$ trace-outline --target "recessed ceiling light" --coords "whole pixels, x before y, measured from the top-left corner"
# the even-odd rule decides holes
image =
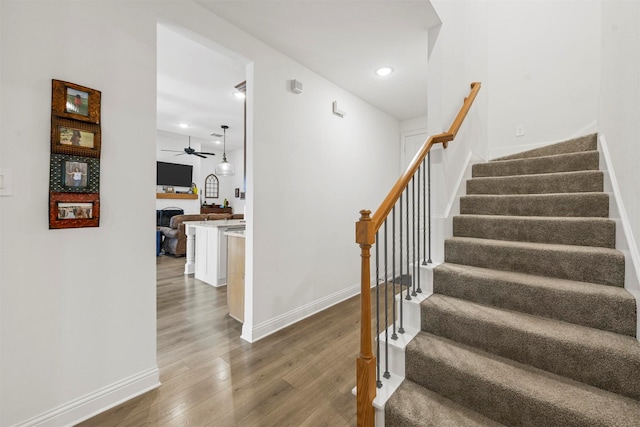
[[[222,141],[218,140],[216,140],[215,143],[216,144],[218,145],[222,143]]]
[[[239,91],[235,91],[234,94],[235,97],[241,99],[245,99],[246,96],[245,93]]]
[[[185,129],[189,127],[189,124],[185,123],[178,123],[177,125],[181,128]]]
[[[377,75],[382,77],[390,75],[394,70],[392,67],[385,66],[387,67],[382,67],[380,68],[375,71],[376,75]]]

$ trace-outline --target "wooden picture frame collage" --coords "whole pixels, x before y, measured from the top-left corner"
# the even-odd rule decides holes
[[[49,229],[99,227],[100,207],[100,155],[102,146],[100,121],[101,107],[101,92],[93,89],[68,82],[52,79],[51,130],[51,147],[49,193]]]

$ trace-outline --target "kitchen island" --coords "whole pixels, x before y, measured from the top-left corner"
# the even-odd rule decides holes
[[[213,221],[189,221],[184,223],[187,237],[187,247],[185,269],[185,274],[195,274],[195,278],[216,287],[227,285],[227,237],[224,233],[230,230],[245,230],[245,220],[215,220]]]

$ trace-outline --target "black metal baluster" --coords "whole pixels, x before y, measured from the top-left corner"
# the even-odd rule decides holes
[[[415,260],[416,256],[416,243],[415,234],[416,230],[415,217],[416,199],[415,186],[415,174],[411,181],[412,189],[412,228],[411,233],[413,238],[412,245],[412,252],[413,256],[412,258],[413,262],[412,281],[412,296],[417,296],[416,289],[416,264]]]
[[[409,228],[410,228],[409,215],[409,190],[408,185],[405,189],[406,193],[406,230],[407,228],[406,237],[406,259],[407,265],[406,263],[407,270],[406,268],[408,278],[406,300],[411,300],[410,292],[411,280],[412,280],[410,266],[410,250],[409,252],[410,244],[410,238],[411,234]]]
[[[427,237],[426,239],[427,228],[426,224],[427,218],[427,211],[426,213],[427,208],[426,204],[427,204],[426,192],[427,188],[426,181],[426,175],[427,171],[426,162],[426,157],[422,163],[422,169],[423,175],[422,173],[423,187],[423,204],[424,202],[423,209],[423,250],[422,265],[427,265],[427,257],[426,253],[427,245]]]
[[[422,205],[420,201],[421,188],[420,183],[420,171],[422,166],[419,167],[417,174],[417,206],[416,208],[418,225],[415,230],[416,234],[416,254],[414,262],[416,266],[416,280],[417,286],[416,293],[422,293],[420,281],[421,272],[420,269],[420,211]]]
[[[379,233],[376,232],[375,256],[376,268],[376,335],[376,372],[377,380],[376,382],[377,388],[381,388],[382,384],[380,374],[380,325],[379,306],[380,302],[379,295],[379,287],[380,283],[379,272]]]
[[[403,257],[403,238],[402,240],[403,229],[402,225],[403,223],[402,206],[403,196],[401,193],[399,200],[399,259],[400,297],[399,302],[400,320],[400,324],[398,332],[402,334],[405,332],[403,325],[403,304],[402,300],[403,282]]]
[[[428,264],[432,263],[431,240],[431,230],[432,232],[431,223],[431,169],[430,150],[427,155],[428,165],[428,253],[429,257],[427,261]]]
[[[385,323],[384,321],[385,333],[385,371],[383,375],[384,378],[390,378],[390,375],[388,367],[388,348],[389,344],[388,337],[388,274],[388,257],[387,250],[388,246],[387,237],[388,234],[387,229],[387,222],[385,219],[384,226],[384,257],[385,261],[384,272],[385,287],[384,304],[385,313],[384,315]]]
[[[395,230],[396,224],[395,209],[395,205],[392,210],[392,302],[392,313],[393,331],[391,339],[395,340],[399,339],[396,332],[396,314],[395,291],[396,286],[395,279],[396,281],[395,268],[396,258],[395,253],[396,253]]]

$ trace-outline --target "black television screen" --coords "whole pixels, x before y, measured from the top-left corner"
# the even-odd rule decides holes
[[[192,178],[192,171],[193,167],[190,165],[177,164],[157,161],[157,185],[167,186],[190,187],[193,181]]]

